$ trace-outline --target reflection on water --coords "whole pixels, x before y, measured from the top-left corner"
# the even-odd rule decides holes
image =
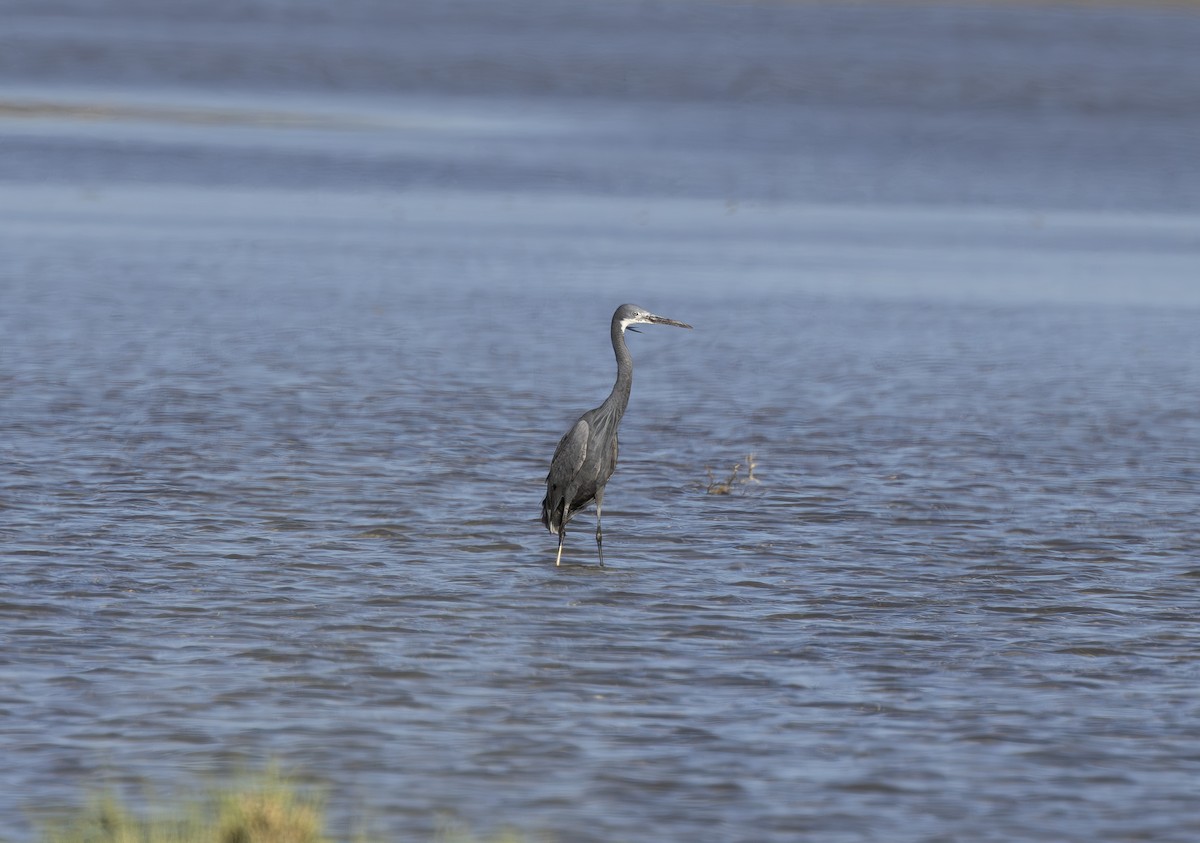
[[[968,126],[919,99],[961,105],[959,88],[881,86],[876,106],[829,82],[827,101],[765,105],[778,79],[741,98],[717,96],[720,61],[697,70],[704,96],[603,103],[576,89],[554,102],[516,89],[493,101],[330,94],[325,84],[284,96],[147,90],[141,72],[157,66],[156,35],[101,27],[88,36],[109,47],[142,38],[103,97],[15,90],[3,98],[0,215],[7,242],[0,274],[0,748],[0,814],[78,798],[81,787],[107,775],[138,796],[143,782],[177,784],[279,758],[332,785],[338,803],[395,837],[432,834],[442,811],[481,829],[507,823],[562,839],[819,840],[1189,840],[1200,827],[1194,796],[1200,523],[1195,189],[1186,179],[1160,192],[1179,156],[1146,171],[1106,154],[1122,142],[1109,133],[1051,180],[1064,150],[1032,147],[999,162],[969,137],[1027,135],[1029,111],[992,111],[943,155],[903,132],[849,145],[864,127]],[[695,332],[632,336],[636,382],[605,510],[607,569],[596,567],[585,516],[559,570],[537,517],[546,465],[564,425],[605,395],[614,373],[606,319],[626,299],[691,323]],[[1111,62],[1153,72],[1127,39],[1175,44],[1186,14],[1088,11],[1067,52],[1029,51],[1025,73],[1049,72],[1098,55],[1105,20],[1124,23]],[[867,22],[881,32],[899,19],[886,9],[688,7],[649,10],[716,44],[730,19],[783,48],[778,21]],[[365,4],[326,35],[293,21],[279,31],[332,49],[396,13]],[[927,43],[953,21],[1038,31],[1062,19],[1022,9],[946,12]],[[1181,150],[1169,88],[1141,127],[1147,149]],[[216,3],[209,29],[185,29],[182,67],[196,67],[235,12]],[[707,481],[753,451],[760,484],[706,495]],[[1066,107],[1042,117],[1069,139],[1090,138],[1096,116]],[[17,30],[52,42],[80,36],[74,23],[22,16]],[[674,56],[619,26],[612,54]],[[425,25],[483,34],[482,18],[456,24],[425,9]],[[871,73],[922,51],[902,38]],[[103,121],[72,111],[81,102],[102,102]],[[0,50],[16,78],[26,52]],[[536,52],[570,69],[578,57]]]

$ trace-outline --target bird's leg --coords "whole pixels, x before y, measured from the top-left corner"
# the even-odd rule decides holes
[[[602,506],[603,488],[599,488],[596,494],[596,510],[597,514],[596,535],[596,540],[599,558],[600,567],[604,567],[602,547],[601,510]]]
[[[563,547],[565,539],[565,527],[567,519],[567,508],[564,502],[562,519],[559,526],[558,536],[559,534],[558,550],[556,560],[556,567],[560,566]]]

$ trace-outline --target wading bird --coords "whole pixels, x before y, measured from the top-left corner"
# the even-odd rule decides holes
[[[596,504],[596,543],[601,566],[603,566],[602,537],[600,516],[604,489],[615,468],[618,454],[618,428],[628,405],[632,382],[632,359],[624,338],[625,329],[637,332],[633,324],[662,324],[691,329],[690,325],[653,314],[633,304],[623,304],[614,313],[611,323],[611,340],[617,363],[617,378],[611,393],[601,405],[583,414],[558,443],[547,477],[547,491],[542,504],[541,520],[550,532],[558,535],[558,550],[556,565],[560,565],[567,523],[593,499]]]

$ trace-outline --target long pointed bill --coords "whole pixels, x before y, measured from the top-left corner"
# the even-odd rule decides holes
[[[646,317],[646,321],[651,323],[667,325],[689,329],[692,329],[692,326],[682,322],[651,314]]]

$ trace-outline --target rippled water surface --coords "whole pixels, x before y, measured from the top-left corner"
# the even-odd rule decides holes
[[[27,839],[30,814],[110,780],[135,795],[276,760],[331,787],[339,834],[366,823],[387,839],[431,835],[447,816],[482,831],[509,824],[564,840],[1193,840],[1200,835],[1200,195],[1176,131],[1175,88],[1133,110],[1118,83],[1063,94],[1046,137],[1088,138],[1088,155],[1033,145],[991,168],[960,132],[947,165],[971,180],[940,181],[937,153],[914,144],[898,173],[895,142],[848,149],[834,139],[872,122],[1023,135],[1029,113],[990,89],[1004,107],[967,121],[957,88],[925,91],[946,113],[919,101],[863,103],[834,85],[827,102],[739,100],[701,72],[716,94],[630,105],[617,91],[556,91],[552,102],[508,89],[535,85],[511,68],[493,98],[385,96],[351,74],[360,98],[309,91],[217,93],[190,78],[162,90],[110,57],[110,87],[99,95],[56,64],[55,89],[30,89],[10,51],[9,111],[0,110],[0,811],[6,836]],[[629,337],[637,369],[619,465],[604,506],[607,568],[597,567],[590,514],[574,522],[563,566],[537,519],[548,460],[561,432],[605,395],[615,374],[606,323],[617,303],[632,301],[695,326]],[[1126,170],[1114,134],[1091,136],[1096,102],[1132,109],[1164,170]],[[1054,29],[1029,9],[940,21],[936,34]],[[1161,19],[1091,11],[1090,27],[1174,45]],[[811,15],[836,32],[844,10],[745,11],[749,31],[775,32],[776,15]],[[20,18],[26,36],[69,40],[80,23]],[[204,29],[185,29],[181,62],[202,74]],[[1070,55],[1055,53],[1030,72],[1072,76]],[[1097,179],[1129,184],[1124,203],[1098,199]],[[350,35],[287,27],[332,50]],[[687,20],[716,39],[728,10]],[[915,63],[920,43],[874,59]],[[818,152],[840,148],[846,184]],[[864,17],[884,33],[896,23],[884,8]],[[741,463],[729,494],[709,493]],[[870,72],[880,99],[901,95]]]

